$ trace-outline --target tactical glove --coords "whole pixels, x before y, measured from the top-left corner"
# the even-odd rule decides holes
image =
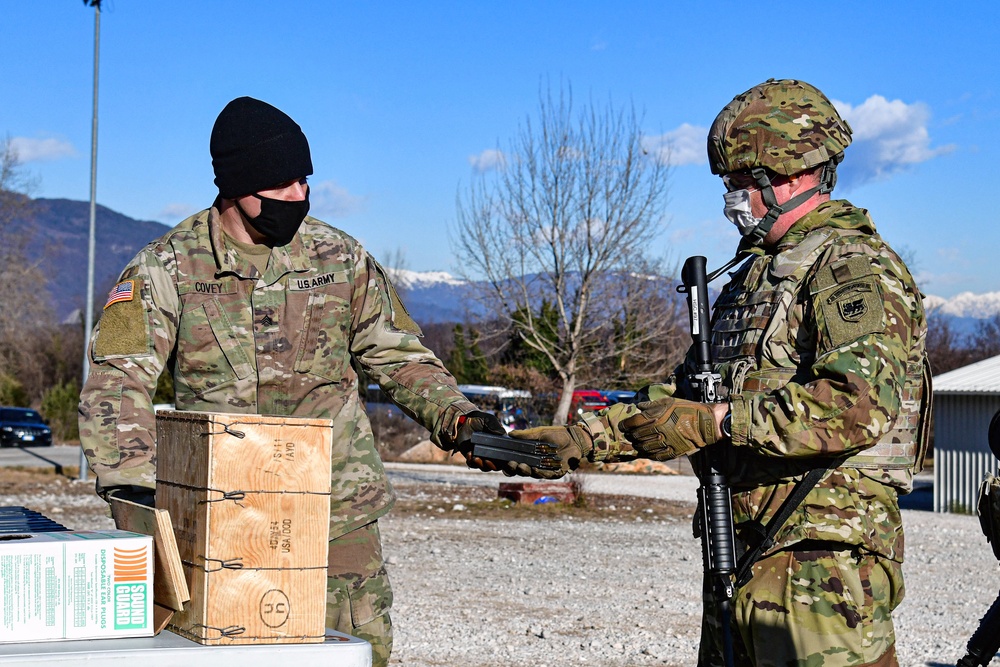
[[[542,479],[556,479],[577,468],[582,460],[586,458],[593,449],[593,442],[588,432],[580,426],[571,426],[557,426],[537,427],[524,430],[517,430],[510,433],[511,437],[529,440],[536,440],[552,444],[557,447],[557,455],[561,460],[561,470],[548,470],[531,467],[523,463],[507,462],[502,469],[506,476],[519,475]]]
[[[459,416],[457,434],[455,439],[454,450],[463,455],[469,467],[485,471],[496,471],[498,468],[495,462],[477,457],[472,456],[473,445],[471,441],[472,434],[476,432],[485,432],[503,436],[506,432],[498,418],[493,414],[477,410]]]
[[[716,420],[710,405],[668,397],[652,401],[640,403],[636,406],[641,412],[621,422],[621,427],[625,435],[634,445],[640,456],[659,461],[668,461],[688,454],[717,441]]]

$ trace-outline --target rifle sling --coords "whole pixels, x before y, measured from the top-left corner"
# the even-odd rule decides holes
[[[741,588],[752,579],[752,567],[773,544],[775,535],[827,471],[835,467],[839,461],[834,461],[830,465],[812,469],[798,482],[766,526],[755,520],[740,525],[740,539],[750,547],[738,560],[735,576],[737,587]]]

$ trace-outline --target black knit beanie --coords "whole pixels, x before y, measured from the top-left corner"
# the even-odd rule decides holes
[[[229,102],[216,119],[211,135],[210,148],[216,183],[222,198],[231,199],[273,187],[285,182],[311,175],[313,170],[308,142],[299,125],[282,111],[262,101],[249,97],[240,97]]]

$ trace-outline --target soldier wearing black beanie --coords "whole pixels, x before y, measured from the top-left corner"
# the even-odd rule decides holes
[[[308,142],[299,125],[285,113],[271,105],[253,98],[245,96],[232,100],[219,115],[211,132],[210,149],[215,176],[215,182],[223,199],[231,199],[273,187],[279,184],[311,175],[313,170]]]
[[[162,372],[173,374],[175,407],[181,411],[249,413],[330,420],[336,443],[331,475],[326,580],[313,580],[315,599],[327,598],[323,621],[301,613],[282,627],[258,628],[263,637],[298,635],[322,638],[324,627],[365,639],[372,646],[372,667],[388,667],[392,645],[392,589],[385,567],[377,521],[392,507],[394,496],[377,451],[358,386],[369,377],[380,384],[386,396],[425,427],[434,443],[472,459],[472,432],[504,433],[496,416],[480,411],[460,392],[444,364],[420,342],[421,329],[407,313],[386,272],[353,237],[309,215],[309,177],[313,172],[309,145],[299,125],[276,107],[246,96],[229,102],[218,116],[211,134],[210,148],[219,195],[209,208],[194,214],[143,249],[124,270],[91,337],[90,373],[80,398],[81,440],[102,496],[172,501],[167,485],[156,484],[157,440],[151,399]],[[128,432],[129,466],[119,466],[121,433]],[[202,638],[206,626],[184,619],[184,630]],[[177,454],[161,450],[162,462]]]

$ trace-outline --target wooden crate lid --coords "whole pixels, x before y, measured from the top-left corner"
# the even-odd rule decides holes
[[[111,498],[111,510],[115,525],[119,529],[152,536],[154,540],[154,569],[153,586],[155,603],[170,610],[179,611],[183,609],[184,603],[191,599],[169,514],[166,510],[153,508],[118,498]]]
[[[164,411],[157,413],[157,482],[203,489],[214,489],[222,492],[243,491],[278,491],[330,493],[333,420],[243,414]]]

